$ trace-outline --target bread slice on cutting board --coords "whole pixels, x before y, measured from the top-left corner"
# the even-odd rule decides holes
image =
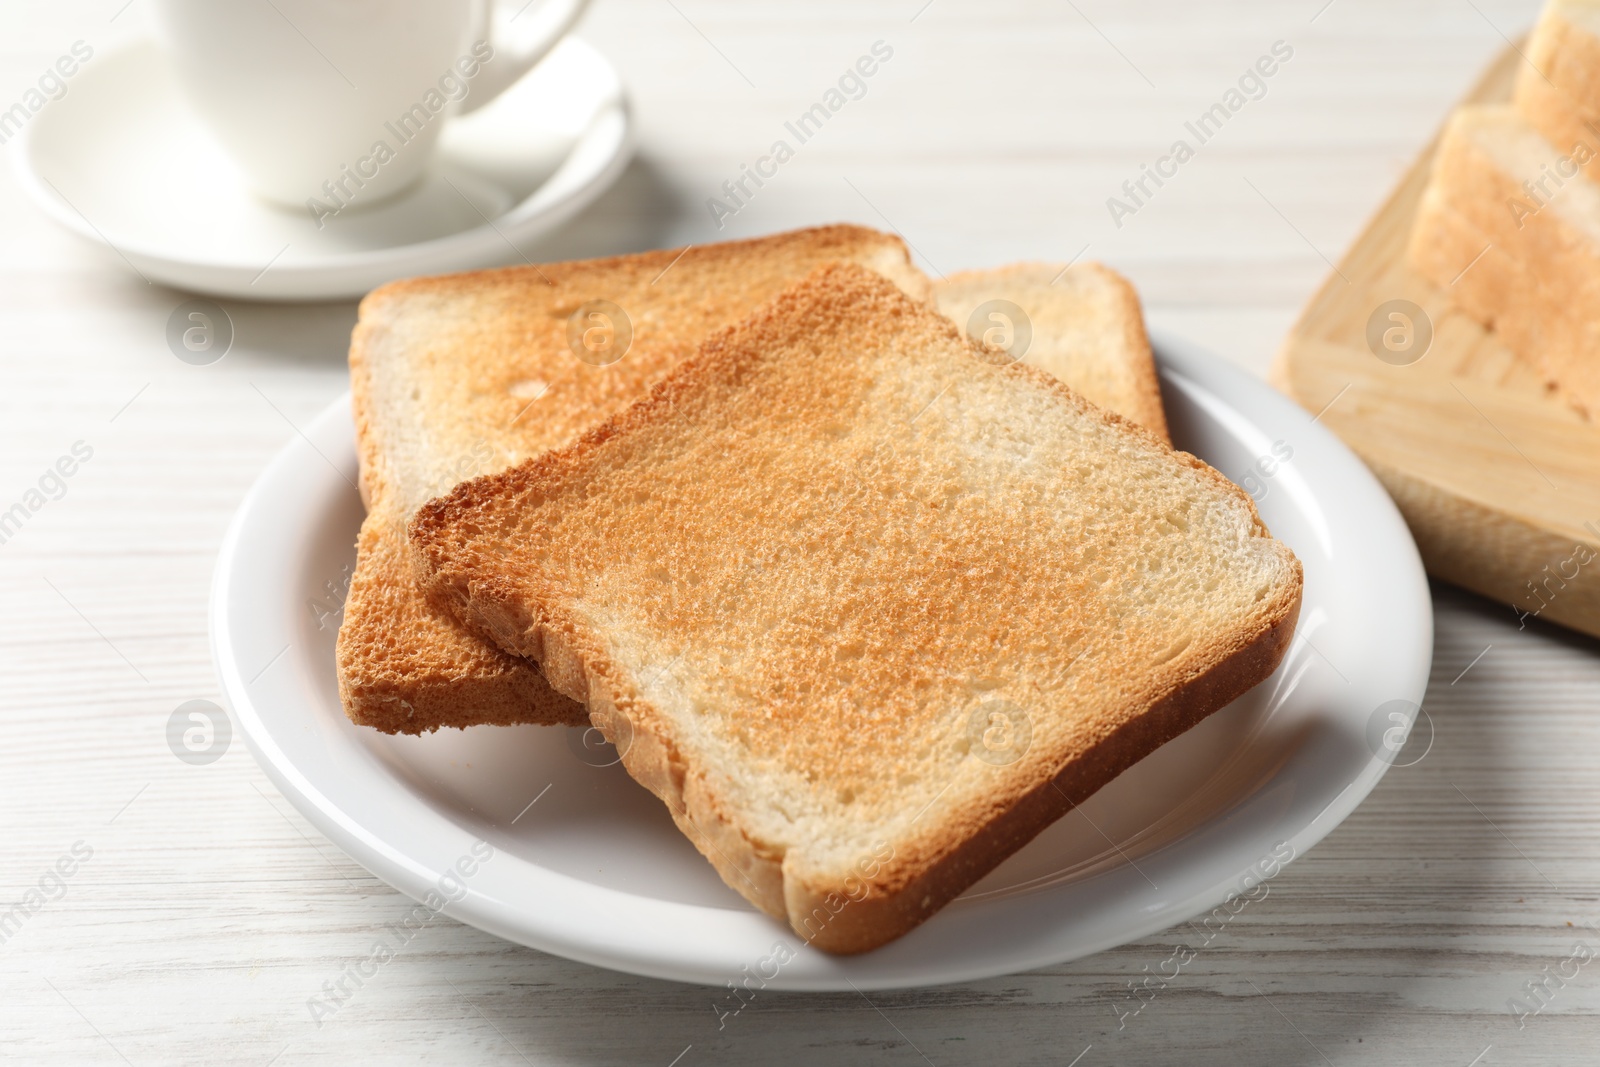
[[[1460,309],[1494,332],[1521,360],[1538,371],[1569,405],[1591,419],[1600,411],[1600,187],[1594,179],[1600,178],[1600,0],[1549,0],[1520,55],[1511,104],[1461,107],[1450,117],[1434,155],[1430,183],[1418,213],[1407,250],[1410,263],[1452,297]]]
[[[1548,380],[1554,381],[1558,368],[1582,360],[1583,342],[1581,318],[1574,309],[1554,304],[1527,268],[1443,199],[1438,189],[1430,188],[1423,194],[1407,251],[1414,268],[1452,298],[1458,308],[1485,328],[1495,331],[1511,350],[1530,354]]]
[[[1248,496],[1215,471],[1127,420],[1093,406],[1053,377],[973,344],[951,323],[868,270],[839,264],[821,270],[739,325],[717,334],[644,399],[567,448],[460,487],[419,509],[410,532],[429,589],[506,650],[537,660],[558,692],[587,705],[593,720],[732,888],[828,952],[862,952],[906,933],[1118,773],[1268,676],[1289,644],[1301,597],[1301,565],[1262,525]]]
[[[1589,148],[1577,162],[1591,178],[1600,177],[1600,156],[1593,151],[1600,142],[1600,0],[1550,0],[1521,52],[1526,60],[1518,69],[1514,92],[1515,104],[1524,117],[1559,150],[1570,153],[1575,145],[1586,142]]]
[[[1460,107],[1447,124],[1436,153],[1427,198],[1412,235],[1408,257],[1418,270],[1457,296],[1461,308],[1500,334],[1510,348],[1540,371],[1574,407],[1591,414],[1600,408],[1600,186],[1579,174],[1574,160],[1557,150],[1513,105]],[[1447,247],[1463,243],[1463,227],[1481,237],[1485,261],[1471,266],[1477,295],[1442,276],[1462,257]],[[1496,287],[1495,278],[1504,279],[1505,291],[1493,296],[1482,291]]]

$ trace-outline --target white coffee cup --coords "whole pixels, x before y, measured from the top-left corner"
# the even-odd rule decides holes
[[[318,213],[318,203],[333,214],[347,206],[372,204],[406,189],[421,176],[448,118],[479,108],[511,85],[558,43],[584,8],[586,0],[514,0],[514,6],[491,8],[490,0],[152,0],[156,34],[187,98],[240,168],[251,189],[271,201]]]

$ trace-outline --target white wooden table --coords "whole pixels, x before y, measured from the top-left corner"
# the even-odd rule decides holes
[[[1440,586],[1427,757],[1392,772],[1352,818],[1282,876],[1120,1030],[1117,1009],[1128,989],[1194,936],[1182,928],[1069,965],[966,985],[867,997],[764,994],[720,1033],[707,989],[618,975],[527,950],[441,919],[320,1029],[305,1004],[411,904],[340,854],[277,795],[239,742],[209,767],[175,760],[164,737],[169,713],[189,698],[220,699],[206,647],[206,595],[215,551],[234,506],[274,451],[345,387],[344,348],[354,306],[228,306],[237,329],[234,351],[209,368],[180,364],[163,343],[165,320],[184,295],[152,286],[48,225],[0,175],[0,510],[10,506],[79,440],[94,454],[0,552],[0,899],[23,902],[43,881],[49,900],[0,934],[0,1060],[21,1063],[611,1063],[1254,1064],[1324,1063],[1575,1064],[1600,1059],[1600,965],[1577,969],[1522,1026],[1506,1005],[1526,981],[1561,970],[1580,940],[1599,951],[1600,777],[1600,656],[1594,641],[1536,625],[1519,632],[1510,609]],[[879,39],[894,58],[721,232],[732,236],[842,218],[898,228],[931,271],[1084,254],[1114,263],[1138,282],[1152,319],[1260,372],[1303,300],[1480,66],[1535,17],[1533,5],[1495,0],[1067,3],[932,0],[759,7],[727,0],[598,0],[580,31],[615,60],[632,87],[643,139],[638,161],[599,205],[539,250],[549,259],[711,239],[718,234],[704,203]],[[103,46],[142,29],[140,0],[65,0],[4,10],[0,107],[9,105],[75,39]],[[1106,205],[1280,39],[1293,49],[1266,88],[1118,227]]]

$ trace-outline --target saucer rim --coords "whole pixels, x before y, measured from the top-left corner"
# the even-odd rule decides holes
[[[571,33],[551,51],[577,48],[596,71],[603,69],[613,82],[610,97],[576,136],[554,171],[537,187],[482,224],[426,240],[356,251],[323,254],[265,269],[260,261],[186,255],[142,239],[112,240],[53,185],[36,155],[35,139],[50,128],[49,108],[39,113],[9,142],[12,172],[31,200],[55,223],[97,247],[112,252],[145,280],[201,293],[238,299],[331,301],[359,297],[387,281],[403,277],[492,267],[516,262],[512,252],[530,262],[517,243],[547,233],[589,205],[616,180],[632,160],[637,146],[637,131],[628,90],[615,66],[594,45]],[[605,160],[578,181],[563,177],[573,161],[599,144]],[[158,46],[150,37],[139,37],[106,49],[107,58],[155,51]],[[548,204],[530,207],[553,187],[561,190]]]

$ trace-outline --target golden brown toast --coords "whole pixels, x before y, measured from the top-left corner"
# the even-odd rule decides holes
[[[1100,264],[1091,262],[1073,265],[1029,263],[954,274],[935,285],[939,309],[976,340],[997,343],[1011,355],[1056,376],[1092,402],[1136,422],[1170,442],[1156,371],[1137,292],[1123,276]],[[1009,321],[1019,311],[1022,322]]]
[[[368,507],[336,651],[341,697],[352,721],[388,732],[415,733],[485,723],[587,723],[582,706],[552,691],[534,666],[485,642],[425,602],[413,579],[404,540],[405,524],[420,504],[474,475],[491,473],[567,443],[642,396],[709,333],[742,318],[820,264],[843,260],[878,271],[918,299],[931,300],[930,282],[914,268],[900,239],[858,226],[827,226],[757,239],[601,259],[410,280],[383,286],[363,300],[349,357],[363,496]]]
[[[420,508],[410,532],[425,583],[503,648],[539,661],[555,689],[585,704],[631,774],[656,794],[730,886],[828,952],[862,952],[906,933],[1127,767],[1270,675],[1288,645],[1300,603],[1301,565],[1262,525],[1248,496],[1204,463],[1080,397],[1053,377],[974,345],[951,322],[859,266],[830,265],[707,343],[645,398],[567,448],[460,487]]]

